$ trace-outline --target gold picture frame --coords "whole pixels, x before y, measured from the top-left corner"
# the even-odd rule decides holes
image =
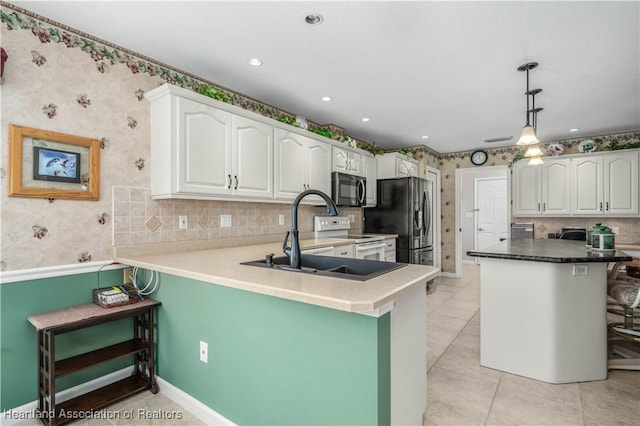
[[[9,129],[9,196],[37,198],[87,200],[99,200],[99,188],[100,140],[10,124]]]

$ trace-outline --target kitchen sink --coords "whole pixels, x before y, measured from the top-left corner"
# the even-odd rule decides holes
[[[329,256],[307,255],[302,254],[301,257],[301,269],[294,269],[289,266],[290,261],[287,256],[275,257],[272,258],[271,264],[268,264],[266,259],[244,262],[240,264],[259,267],[276,269],[284,271],[313,274],[321,276],[362,281],[365,281],[380,275],[387,273],[405,266],[407,264],[388,262],[346,258]]]

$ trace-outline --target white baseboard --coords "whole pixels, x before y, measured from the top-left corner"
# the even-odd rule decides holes
[[[156,376],[157,383],[161,393],[181,406],[208,425],[219,425],[236,426],[233,422],[193,397],[160,377]]]
[[[174,386],[160,377],[156,376],[156,380],[161,393],[181,406],[208,425],[216,425],[235,426],[235,424],[231,421],[180,389]],[[56,399],[61,402],[92,391],[119,380],[129,377],[133,371],[133,367],[127,367],[117,371],[65,390],[61,391],[56,394]],[[0,425],[5,426],[12,426],[22,422],[28,419],[36,419],[37,400],[0,413]]]
[[[451,272],[441,272],[440,275],[441,277],[452,278],[458,278],[455,273]]]

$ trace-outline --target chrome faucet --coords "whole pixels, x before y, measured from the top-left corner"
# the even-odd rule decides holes
[[[297,196],[292,205],[292,227],[291,231],[287,231],[283,244],[283,250],[290,260],[290,267],[294,269],[301,269],[301,257],[298,232],[298,208],[302,199],[308,195],[318,195],[324,200],[328,208],[329,215],[334,216],[338,215],[338,211],[337,207],[331,198],[326,194],[317,190],[310,189],[302,192]],[[291,247],[287,247],[287,242],[291,234]]]

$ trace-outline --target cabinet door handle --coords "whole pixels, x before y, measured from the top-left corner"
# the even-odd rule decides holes
[[[538,211],[541,211],[541,205],[542,204],[538,203]]]
[[[606,205],[606,211],[609,211],[609,203],[607,200]]]
[[[230,189],[232,184],[232,181],[230,173],[228,176],[228,189]]]
[[[340,252],[340,254],[344,256],[345,255],[349,252],[345,251],[344,252]]]
[[[234,190],[237,190],[238,188],[238,179],[237,175],[234,175],[235,181],[235,185]]]
[[[546,203],[543,203],[543,212],[546,211]]]
[[[603,211],[603,204],[604,203],[600,202],[600,211]]]

